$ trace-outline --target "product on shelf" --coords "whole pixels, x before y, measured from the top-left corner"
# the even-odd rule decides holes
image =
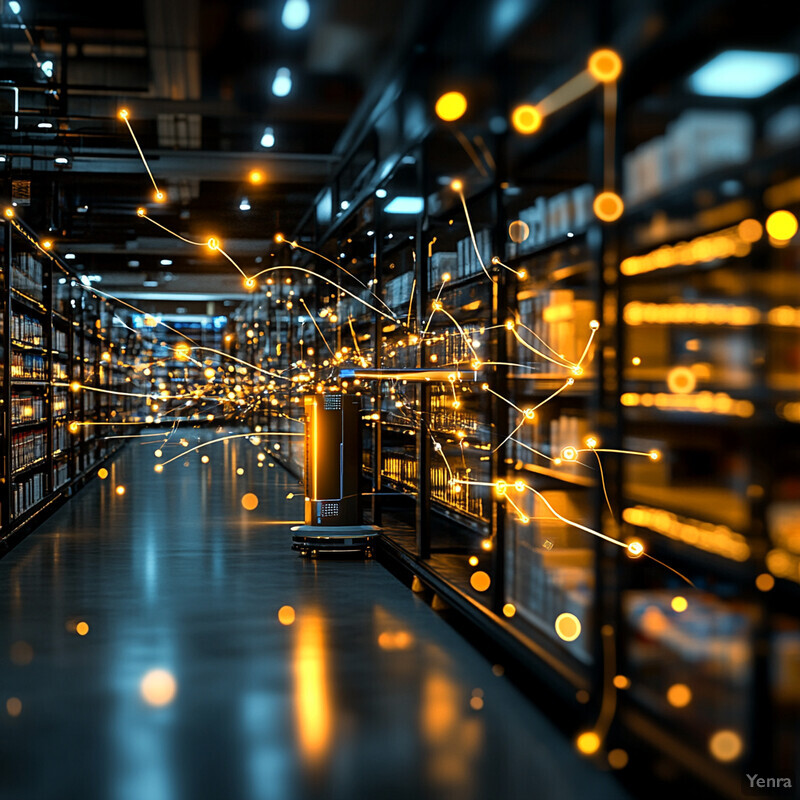
[[[32,254],[24,252],[16,253],[12,261],[11,268],[11,287],[37,300],[41,301],[43,297],[42,282],[42,265]]]

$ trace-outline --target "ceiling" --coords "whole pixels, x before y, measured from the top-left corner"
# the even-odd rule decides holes
[[[102,275],[103,287],[118,295],[179,293],[234,301],[244,290],[236,272],[220,255],[182,243],[137,216],[136,209],[144,205],[153,219],[190,239],[205,240],[212,234],[222,237],[225,249],[246,269],[269,255],[276,231],[292,231],[338,163],[335,146],[368,90],[410,43],[425,4],[403,0],[311,0],[309,24],[293,32],[280,22],[285,0],[132,0],[121,7],[106,0],[64,4],[63,0],[21,0],[18,15],[13,4],[0,0],[0,121],[2,194],[10,195],[12,180],[30,181],[30,206],[20,204],[19,215],[41,234],[51,235],[60,254],[74,254],[71,264],[88,274]],[[152,203],[153,186],[118,110],[130,109],[130,121],[166,203]],[[290,68],[293,86],[287,97],[276,97],[270,89],[277,69]],[[275,145],[267,150],[259,144],[266,126],[274,129]],[[253,168],[261,170],[266,179],[255,187],[247,179]],[[40,67],[53,61],[50,78]],[[68,165],[55,165],[58,156],[68,159]]]

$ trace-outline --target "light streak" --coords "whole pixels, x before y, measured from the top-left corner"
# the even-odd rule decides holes
[[[149,165],[131,125],[129,121],[129,111],[123,108],[118,112],[118,117],[124,121],[129,131],[135,145],[138,151],[144,166],[153,184],[155,191],[155,198],[158,202],[162,202],[165,198],[164,194],[159,188],[156,182]]]
[[[162,467],[186,456],[191,453],[210,445],[237,438],[252,438],[259,435],[251,432],[240,434],[234,434],[205,442],[192,448],[182,450],[178,455],[164,462],[160,462]],[[270,438],[276,436],[303,437],[304,433],[284,432],[271,432],[263,434],[265,437]]]
[[[485,274],[490,281],[495,282],[495,280],[487,270],[480,253],[476,240],[465,197],[463,191],[463,187],[460,181],[452,187],[457,190],[459,196],[463,207],[465,217],[468,227],[471,241],[475,252],[482,269]]]
[[[556,89],[539,102],[536,106],[543,117],[550,115],[563,108],[589,92],[597,85],[597,81],[591,76],[588,70],[583,70]]]

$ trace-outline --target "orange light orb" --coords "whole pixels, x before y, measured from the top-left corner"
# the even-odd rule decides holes
[[[591,76],[601,83],[608,83],[614,81],[618,78],[622,70],[622,61],[619,55],[615,51],[608,49],[602,49],[593,53],[590,57],[588,63],[588,70]]]
[[[542,124],[542,114],[535,106],[528,104],[523,104],[516,107],[512,113],[512,125],[517,132],[526,135],[532,134],[539,130]]]
[[[613,222],[620,218],[624,210],[624,204],[620,196],[613,192],[607,191],[597,195],[593,203],[593,210],[598,219],[607,222]]]
[[[467,101],[464,95],[457,91],[451,91],[440,96],[436,102],[435,107],[435,111],[438,117],[444,121],[450,122],[457,120],[463,116],[467,109]]]

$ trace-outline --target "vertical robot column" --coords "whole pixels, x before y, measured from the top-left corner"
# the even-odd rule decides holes
[[[373,539],[380,532],[377,527],[362,524],[362,510],[360,487],[362,450],[361,445],[361,398],[332,393],[305,396],[305,524],[293,530],[293,548],[302,554],[315,556],[322,552],[361,552],[368,556],[372,554]]]

